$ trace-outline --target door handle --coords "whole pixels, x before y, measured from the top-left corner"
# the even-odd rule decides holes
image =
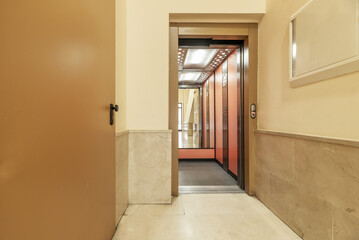
[[[114,123],[114,111],[118,112],[118,105],[116,105],[110,104],[110,125],[113,125]]]

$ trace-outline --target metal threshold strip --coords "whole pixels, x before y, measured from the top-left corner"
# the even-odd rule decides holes
[[[200,194],[204,194],[223,193],[245,193],[245,191],[244,191],[237,186],[179,186],[179,193],[182,194],[195,194],[193,193]]]

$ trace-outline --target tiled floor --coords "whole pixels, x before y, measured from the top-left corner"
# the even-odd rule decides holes
[[[186,194],[173,199],[172,205],[133,205],[129,206],[119,225],[113,240],[299,240],[300,238],[263,205],[255,198],[250,197],[245,194]]]

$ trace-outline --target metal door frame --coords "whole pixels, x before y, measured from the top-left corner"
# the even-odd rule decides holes
[[[178,137],[177,130],[178,122],[177,110],[178,68],[177,64],[178,46],[178,37],[196,37],[203,38],[204,36],[213,37],[226,37],[226,39],[239,39],[244,40],[243,53],[243,109],[244,141],[243,139],[244,151],[243,161],[244,167],[244,189],[250,195],[255,195],[254,169],[255,157],[255,131],[257,128],[257,119],[251,119],[249,110],[252,103],[257,104],[257,76],[258,54],[258,22],[246,23],[235,22],[231,23],[226,23],[214,16],[205,23],[201,23],[198,19],[200,19],[200,15],[193,14],[190,18],[186,18],[186,23],[171,16],[169,26],[169,118],[169,129],[172,129],[172,196],[178,196]],[[176,111],[171,110],[175,106]]]

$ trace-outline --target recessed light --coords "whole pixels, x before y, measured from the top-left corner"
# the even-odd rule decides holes
[[[187,55],[184,63],[185,67],[201,68],[205,68],[213,58],[216,54],[219,51],[216,49],[190,49],[187,51]]]
[[[195,81],[199,79],[201,75],[201,72],[182,72],[180,77],[179,80],[182,81]]]

